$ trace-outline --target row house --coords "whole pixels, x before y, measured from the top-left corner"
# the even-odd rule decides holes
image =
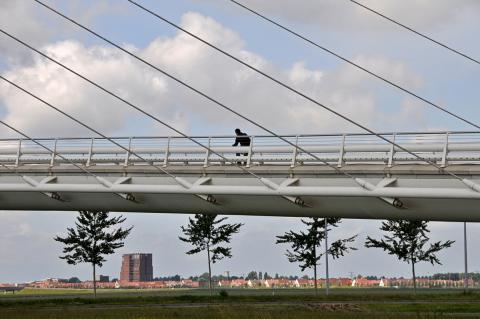
[[[351,282],[351,286],[354,287],[385,287],[387,286],[386,279],[374,280],[363,278],[357,278],[352,280]]]
[[[149,281],[143,282],[121,281],[118,283],[120,288],[133,288],[146,289],[150,289],[171,288],[169,289],[178,288],[199,288],[199,282],[188,279],[177,281]]]

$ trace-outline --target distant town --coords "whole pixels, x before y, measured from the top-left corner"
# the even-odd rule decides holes
[[[152,254],[148,253],[123,254],[119,278],[100,274],[96,276],[97,287],[106,289],[133,288],[139,289],[184,288],[208,288],[208,272],[198,276],[192,276],[185,278],[178,275],[163,277],[153,277],[153,271]],[[215,288],[268,288],[272,289],[279,288],[307,288],[314,287],[315,280],[307,275],[301,276],[288,276],[276,274],[271,275],[266,272],[250,271],[246,276],[237,276],[226,273],[226,275],[216,275],[212,277]],[[353,275],[349,278],[329,278],[329,287],[379,287],[396,288],[413,287],[413,282],[411,278],[395,277],[391,278],[372,276]],[[0,284],[0,291],[3,287],[18,288],[39,288],[90,289],[94,286],[91,280],[83,281],[76,277],[66,279],[58,278],[51,278],[25,283],[8,283]],[[447,288],[464,287],[463,273],[445,273],[429,276],[417,277],[417,288]],[[480,287],[480,273],[470,273],[468,283],[470,287]],[[326,287],[326,278],[321,278],[316,281],[319,287]]]

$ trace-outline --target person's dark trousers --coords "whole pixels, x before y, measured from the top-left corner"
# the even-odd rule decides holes
[[[247,165],[247,162],[245,162],[237,161],[237,164],[240,165]],[[236,153],[236,156],[240,156],[241,155],[240,153]],[[246,156],[249,154],[247,153],[243,153],[244,156]]]

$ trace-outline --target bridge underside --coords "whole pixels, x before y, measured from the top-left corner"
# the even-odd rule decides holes
[[[14,173],[11,169],[0,168],[0,210],[66,211],[89,210],[102,210],[126,212],[179,213],[185,214],[212,213],[231,215],[311,216],[331,216],[346,218],[377,219],[400,218],[440,221],[480,221],[480,192],[430,166],[417,164],[395,166],[388,168],[383,165],[360,165],[346,165],[341,169],[357,177],[358,181],[346,177],[323,165],[306,165],[293,168],[271,165],[251,168],[252,172],[264,178],[263,181],[246,174],[233,165],[209,167],[172,166],[165,168],[180,179],[176,180],[162,174],[150,166],[95,165],[88,168],[102,179],[80,173],[76,167],[66,165],[51,167],[43,165],[16,168]],[[450,165],[446,170],[453,172],[475,183],[480,185],[480,165]]]

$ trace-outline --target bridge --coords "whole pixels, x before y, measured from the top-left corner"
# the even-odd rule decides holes
[[[444,221],[480,221],[480,132],[406,132],[380,134],[398,145],[394,146],[370,134],[292,135],[283,137],[287,142],[272,136],[251,136],[251,146],[232,147],[233,136],[190,137],[208,147],[203,147],[184,137],[124,137],[112,138],[118,145],[101,138],[66,138],[6,139],[0,140],[0,210],[40,210],[72,211],[89,209],[128,212],[175,213],[212,213],[236,215],[315,216],[336,216],[346,218],[405,218]],[[411,151],[423,161],[404,150]]]

